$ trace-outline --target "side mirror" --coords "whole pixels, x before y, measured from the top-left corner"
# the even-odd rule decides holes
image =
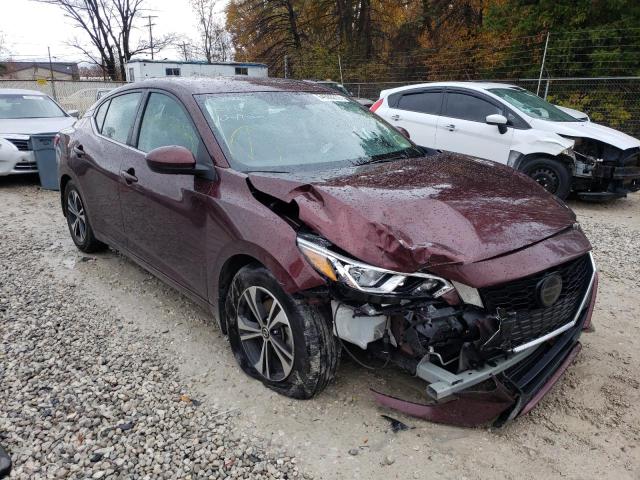
[[[499,132],[503,135],[507,130],[507,118],[502,115],[498,114],[492,114],[487,116],[485,120],[488,125],[494,125],[498,126]]]
[[[75,118],[79,118],[79,111],[77,110],[71,110],[67,111],[67,113],[68,115]]]
[[[197,170],[196,165],[196,160],[192,152],[184,147],[180,146],[165,146],[154,149],[148,153],[145,158],[150,170],[157,173],[168,174],[195,174]]]
[[[408,131],[406,129],[402,127],[396,126],[395,128],[405,137],[408,139],[410,139],[410,135]]]

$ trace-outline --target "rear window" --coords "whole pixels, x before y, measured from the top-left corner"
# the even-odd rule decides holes
[[[95,115],[95,119],[96,125],[98,132],[101,132],[104,121],[105,116],[110,102],[108,101],[104,103],[98,108],[98,109]]]
[[[448,92],[447,97],[445,111],[443,116],[485,123],[487,115],[498,114],[502,114],[502,109],[489,102],[474,96],[455,92]]]
[[[417,92],[402,95],[399,100],[396,108],[405,110],[434,115],[439,115],[442,101],[442,92]]]
[[[0,97],[0,119],[15,119],[38,118],[47,118],[66,117],[65,112],[52,100],[47,95],[29,94],[2,94]]]
[[[102,135],[121,143],[126,143],[135,119],[138,104],[141,94],[139,91],[133,93],[120,95],[112,99],[104,120],[104,123],[101,130]]]

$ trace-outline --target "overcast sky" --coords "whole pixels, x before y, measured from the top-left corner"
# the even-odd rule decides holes
[[[54,6],[41,4],[28,0],[0,0],[0,31],[4,36],[9,51],[14,60],[45,60],[47,55],[47,46],[51,46],[51,53],[60,61],[79,61],[84,59],[78,51],[64,44],[75,36],[88,42],[87,37],[81,30],[72,28],[72,22],[63,15],[60,9]],[[196,39],[195,18],[191,10],[188,0],[145,0],[145,6],[149,10],[143,14],[157,16],[152,22],[156,24],[153,28],[154,36],[172,32]],[[133,43],[135,47],[139,35],[148,38],[148,28],[144,27],[147,19],[140,19],[137,24],[138,28]],[[174,49],[167,49],[158,54],[156,58],[180,59],[180,53]],[[218,10],[222,10],[226,0],[220,0]]]

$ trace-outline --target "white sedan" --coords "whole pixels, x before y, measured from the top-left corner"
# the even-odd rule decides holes
[[[72,126],[76,119],[71,112],[67,113],[50,97],[38,91],[15,89],[0,89],[0,176],[37,172],[37,166],[30,142],[30,136],[37,134],[54,134],[67,127]]]
[[[379,99],[370,109],[394,125],[407,131],[414,142],[421,146],[464,154],[509,165],[529,175],[550,192],[565,199],[572,190],[585,199],[605,199],[623,197],[628,193],[640,190],[640,140],[610,128],[587,121],[580,120],[521,87],[506,84],[477,82],[443,82],[413,85],[382,91]]]

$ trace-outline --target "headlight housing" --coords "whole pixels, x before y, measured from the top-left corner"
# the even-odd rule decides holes
[[[324,246],[305,238],[297,237],[297,244],[304,256],[317,271],[329,280],[343,284],[353,289],[371,294],[437,298],[454,289],[452,284],[445,279],[429,274],[420,272],[410,273],[397,272],[366,264],[333,252]]]

